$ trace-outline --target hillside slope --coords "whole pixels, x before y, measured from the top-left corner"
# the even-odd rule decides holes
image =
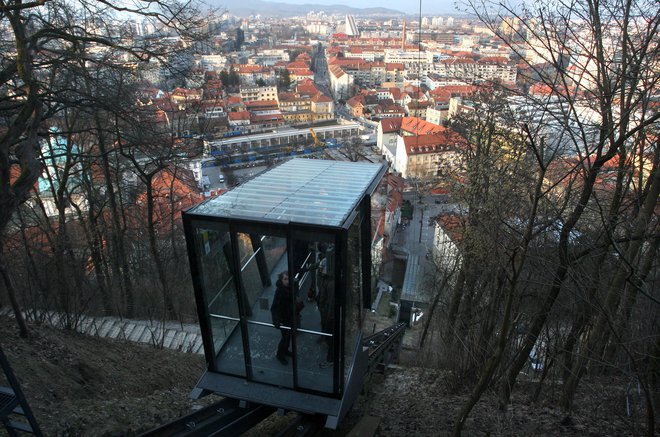
[[[32,326],[32,339],[20,340],[13,320],[0,317],[1,343],[45,434],[51,436],[109,436],[134,435],[185,414],[212,400],[208,398],[195,402],[188,400],[187,396],[204,369],[204,357],[167,350],[158,350],[144,345],[101,339],[41,326]],[[498,412],[495,394],[490,392],[476,407],[464,430],[464,435],[530,435],[617,436],[634,434],[631,422],[626,416],[624,387],[612,380],[586,382],[581,390],[574,415],[569,418],[547,400],[534,405],[529,405],[527,393],[533,391],[534,385],[532,380],[519,384],[522,391],[514,393],[513,404],[506,415]],[[411,366],[413,358],[407,358],[411,367],[399,366],[389,369],[386,375],[374,375],[367,389],[338,431],[323,431],[322,436],[344,436],[364,414],[381,418],[378,436],[428,436],[449,435],[454,418],[467,396],[467,390],[451,391],[447,372]],[[274,415],[248,435],[255,436],[270,436],[283,427],[288,418]],[[551,386],[546,390],[550,397],[558,396],[558,390]],[[415,357],[414,351],[406,350],[402,357]]]
[[[1,344],[42,429],[46,435],[128,435],[145,430],[189,412],[196,404],[186,398],[204,369],[204,356],[155,349],[144,345],[95,338],[72,332],[61,331],[45,326],[32,326],[32,337],[27,340],[20,339],[14,322],[0,317]],[[0,385],[7,385],[3,380]]]

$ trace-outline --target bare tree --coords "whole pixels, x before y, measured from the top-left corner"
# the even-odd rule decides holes
[[[483,22],[523,60],[530,83],[544,88],[544,94],[522,94],[515,104],[529,120],[517,129],[524,134],[536,180],[533,199],[546,198],[539,206],[545,209],[527,213],[519,248],[511,251],[511,269],[506,269],[507,290],[499,337],[468,403],[459,416],[455,432],[460,434],[461,425],[482,388],[488,384],[488,374],[495,374],[497,361],[501,362],[500,391],[502,406],[506,406],[520,372],[539,343],[540,335],[553,319],[559,296],[583,288],[584,304],[574,309],[575,317],[570,329],[553,329],[557,336],[568,330],[563,352],[566,369],[562,405],[569,412],[578,382],[587,366],[605,362],[617,348],[623,354],[625,365],[642,384],[646,394],[648,431],[652,432],[654,380],[647,375],[660,331],[654,322],[645,332],[647,340],[635,343],[634,351],[622,340],[628,337],[629,316],[639,298],[657,309],[658,297],[650,292],[649,274],[657,249],[657,218],[654,214],[658,199],[658,158],[657,125],[660,114],[650,106],[658,85],[658,28],[660,21],[658,9],[643,1],[621,0],[598,2],[561,2],[531,10],[487,2],[472,2],[471,7]],[[509,298],[526,267],[530,247],[542,243],[540,230],[534,222],[548,230],[550,225],[556,229],[556,240],[546,247],[548,260],[553,263],[550,283],[537,293],[540,304],[525,307],[526,313],[510,314],[526,327],[520,341],[506,345],[507,325]],[[486,179],[473,186],[469,180],[467,190],[485,190],[490,185]],[[479,212],[479,204],[469,207],[469,215]],[[510,349],[505,360],[502,352],[505,348]]]
[[[340,149],[345,156],[352,162],[356,162],[360,160],[363,156],[362,149],[363,144],[362,140],[358,137],[352,137],[347,140],[343,147]]]
[[[189,3],[182,3],[172,0],[136,2],[130,5],[115,2],[82,0],[74,4],[50,1],[23,2],[19,0],[8,0],[0,3],[0,21],[4,32],[1,37],[0,72],[0,236],[6,232],[11,218],[19,206],[27,200],[42,170],[40,135],[44,135],[53,119],[60,116],[63,109],[85,103],[87,96],[82,88],[77,88],[57,80],[57,75],[81,66],[86,67],[96,65],[104,58],[98,53],[113,54],[115,63],[122,58],[128,63],[144,64],[152,60],[166,61],[167,53],[174,50],[166,45],[165,38],[140,38],[113,15],[119,12],[125,17],[130,15],[150,20],[163,35],[175,31],[187,38],[192,38],[200,22],[196,9]],[[6,263],[3,237],[0,238],[0,267],[22,335],[27,333]],[[62,95],[68,96],[64,103],[60,99]]]

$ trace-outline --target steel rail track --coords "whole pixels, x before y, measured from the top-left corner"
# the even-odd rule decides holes
[[[252,428],[276,411],[275,407],[256,404],[245,405],[235,399],[226,398],[200,410],[175,420],[142,434],[141,437],[180,437],[233,436],[240,435]],[[363,346],[369,348],[368,356],[369,362],[367,373],[371,373],[377,369],[386,367],[397,355],[399,342],[405,331],[405,324],[401,323],[364,338],[362,342]],[[276,437],[296,437],[311,436],[317,433],[323,426],[325,418],[317,415],[298,414],[278,433]]]
[[[175,420],[142,434],[141,437],[160,437],[187,436],[191,437],[214,436],[235,436],[243,433],[255,426],[274,412],[276,408],[263,405],[253,404],[242,407],[238,400],[226,398],[200,410]]]

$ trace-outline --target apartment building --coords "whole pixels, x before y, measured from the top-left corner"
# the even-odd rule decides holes
[[[420,63],[428,65],[433,63],[433,53],[424,51],[421,52],[417,51],[406,51],[391,49],[384,49],[384,63],[396,63],[403,64],[407,68]]]
[[[270,67],[255,65],[240,64],[238,65],[234,65],[234,68],[239,77],[240,83],[243,85],[256,85],[260,80],[267,84],[275,84],[277,79],[274,70]]]
[[[177,106],[181,110],[182,110],[190,106],[194,102],[199,102],[202,98],[203,93],[202,89],[177,88],[170,93],[170,98],[173,104]]]
[[[504,58],[489,57],[476,60],[469,58],[453,58],[434,64],[432,72],[441,78],[448,78],[463,81],[467,83],[477,83],[487,81],[498,81],[509,84],[515,84],[517,76],[517,69],[515,64]]]
[[[416,117],[400,117],[398,118],[384,119],[380,121],[377,130],[377,146],[381,154],[383,154],[388,162],[394,163],[397,151],[397,142],[399,137],[406,136],[428,135],[446,131],[443,127],[426,121]]]
[[[265,86],[261,87],[257,86],[248,86],[240,86],[239,90],[241,98],[245,102],[250,102],[262,100],[278,100],[277,86]]]
[[[201,55],[199,61],[199,65],[204,69],[208,71],[220,71],[227,68],[228,64],[228,60],[226,56],[221,54],[216,54],[212,55]]]
[[[397,137],[395,158],[391,166],[405,178],[423,178],[434,177],[459,165],[460,159],[460,150],[462,142],[459,136],[449,129],[445,129],[443,132],[425,135],[403,136]]]
[[[295,92],[284,92],[279,94],[279,108],[285,121],[289,124],[293,125],[300,124],[310,124],[330,120],[334,118],[334,103],[333,99],[323,94],[311,80],[305,80],[297,85]]]
[[[283,92],[278,95],[279,107],[285,121],[289,124],[294,125],[298,124],[311,123],[312,117],[311,106],[311,102],[308,97],[303,97],[296,93],[292,92]]]
[[[282,49],[265,49],[260,51],[251,58],[254,64],[268,66],[273,66],[279,62],[283,61],[287,63],[290,59],[289,51]]]
[[[426,115],[425,120],[430,123],[441,125],[448,119],[448,114],[449,104],[444,102],[438,102],[426,109]]]

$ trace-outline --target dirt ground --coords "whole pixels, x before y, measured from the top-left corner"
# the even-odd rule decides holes
[[[13,321],[0,317],[0,342],[10,361],[41,427],[47,436],[132,436],[200,408],[210,400],[190,401],[187,396],[204,369],[203,357],[129,343],[95,338],[42,326],[32,328],[32,337],[27,340],[20,339]],[[434,436],[450,434],[453,419],[466,399],[467,393],[454,393],[449,390],[446,372],[408,366],[404,364],[387,369],[385,375],[375,375],[339,430],[322,432],[324,436],[345,436],[363,415],[380,417],[379,436]],[[590,381],[581,391],[575,414],[568,418],[547,399],[536,405],[530,405],[525,395],[514,393],[513,404],[505,415],[497,411],[494,393],[490,393],[477,405],[465,427],[463,435],[610,436],[634,435],[632,421],[626,416],[625,391],[607,382]],[[284,426],[288,417],[273,416],[250,432],[251,436],[270,436]],[[414,357],[414,351],[404,351],[404,356]],[[531,387],[522,382],[522,393]]]

